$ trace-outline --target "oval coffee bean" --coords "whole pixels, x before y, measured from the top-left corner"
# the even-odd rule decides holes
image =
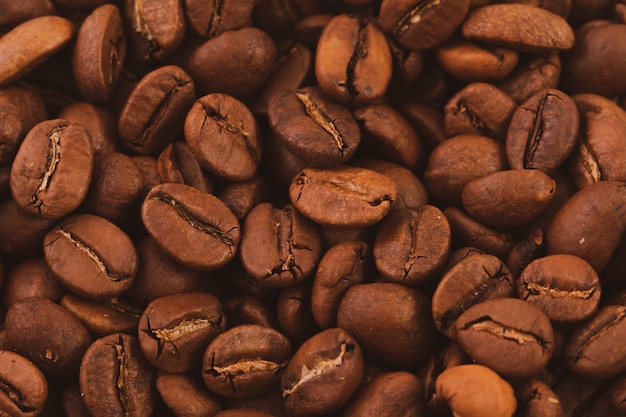
[[[373,254],[377,269],[386,280],[410,286],[426,283],[442,268],[448,256],[452,238],[449,224],[444,214],[436,206],[424,205],[416,209],[410,209],[394,210],[380,223],[373,247]]]
[[[70,290],[90,299],[104,300],[121,295],[129,289],[133,282],[138,268],[138,257],[133,243],[125,233],[112,223],[101,217],[90,214],[79,214],[66,219],[47,233],[44,239],[43,247],[46,263],[57,279]]]
[[[518,400],[518,409],[517,413],[522,417],[560,417],[564,416],[563,408],[558,397],[552,389],[545,383],[538,379],[532,379],[515,389]]]
[[[6,336],[12,349],[32,361],[47,377],[56,381],[65,382],[73,382],[78,375],[81,359],[91,343],[91,338],[87,330],[75,316],[62,307],[46,299],[33,297],[16,302],[8,309],[5,320]]]
[[[181,141],[176,141],[171,143],[162,151],[157,160],[157,166],[160,178],[162,183],[181,183],[190,185],[204,192],[212,193],[212,183],[209,177],[202,169],[186,143]]]
[[[238,29],[246,25],[251,17],[254,6],[257,2],[250,2],[246,0],[233,0],[222,2],[208,2],[201,0],[184,0],[183,4],[187,21],[191,29],[203,38],[213,38],[228,30],[233,30]]]
[[[89,132],[81,125],[62,119],[54,119],[40,122],[32,128],[21,143],[11,167],[10,184],[13,197],[27,212],[47,218],[59,218],[70,213],[78,207],[86,196],[91,179],[93,167],[93,152]]]
[[[575,146],[579,127],[579,120],[577,108],[573,100],[563,92],[555,89],[546,89],[535,94],[521,104],[513,114],[506,138],[506,150],[507,158],[512,169],[540,169],[549,174],[555,172],[565,161]],[[554,123],[558,119],[560,123]]]
[[[496,298],[473,305],[456,319],[456,339],[466,353],[476,362],[486,366],[506,377],[516,379],[525,379],[535,376],[548,364],[554,349],[554,333],[549,319],[540,309],[525,301],[514,298]]]
[[[180,373],[189,371],[195,366],[200,364],[204,350],[209,343],[226,328],[226,318],[223,313],[220,301],[214,296],[208,293],[191,292],[169,295],[153,300],[145,309],[139,320],[138,327],[138,338],[141,350],[149,362],[160,371],[168,373]]]
[[[36,17],[16,26],[0,38],[0,87],[3,87],[17,80],[56,53],[71,40],[75,32],[74,25],[68,20],[58,16],[51,15]]]
[[[222,408],[219,398],[207,390],[200,378],[187,374],[159,374],[156,378],[155,385],[160,397],[168,408],[177,416],[185,417],[202,416],[215,416]]]
[[[602,292],[598,275],[588,262],[576,256],[564,254],[555,254],[539,258],[533,261],[523,270],[516,283],[518,297],[531,303],[539,308],[555,323],[578,323],[591,317],[597,310]]]
[[[369,169],[345,166],[338,166],[333,168],[325,169],[306,168],[294,177],[289,188],[289,196],[292,203],[302,214],[317,223],[324,226],[359,228],[371,226],[386,216],[396,200],[397,194],[397,188],[391,179]]]
[[[143,356],[136,337],[121,333],[116,333],[94,341],[85,353],[80,366],[79,384],[83,401],[90,415],[94,417],[124,416],[141,417],[147,417],[151,416],[156,398],[156,392],[154,385],[155,371],[147,362]]]
[[[506,78],[497,85],[518,102],[521,103],[543,90],[556,88],[558,83],[561,72],[561,62],[559,53],[554,52],[544,55],[534,55],[527,61],[522,63]]]
[[[279,388],[281,376],[292,353],[292,347],[287,337],[275,330],[261,325],[250,324],[233,327],[216,337],[206,348],[203,359],[202,372],[202,377],[206,386],[214,393],[223,397],[236,398],[242,398],[263,395]]]
[[[368,103],[376,100],[384,95],[392,75],[392,57],[387,41],[381,30],[371,22],[367,22],[355,16],[343,14],[334,17],[325,27],[321,34],[317,44],[315,62],[315,74],[319,85],[326,94],[339,102]]]
[[[43,258],[39,257],[37,258],[30,258],[14,265],[10,272],[6,274],[5,278],[0,280],[3,284],[2,297],[4,304],[8,309],[14,302],[31,297],[37,297],[49,299],[57,303],[67,290],[54,276],[46,264]],[[3,270],[0,266],[0,278]]]
[[[469,215],[483,224],[500,229],[509,229],[523,226],[536,218],[547,208],[556,192],[556,182],[542,171],[533,169],[526,170],[506,170],[493,173],[471,181],[463,188],[462,195],[463,206]]]
[[[348,109],[325,95],[319,87],[306,87],[298,90],[283,90],[271,98],[268,107],[268,117],[271,128],[279,140],[291,153],[310,164],[322,167],[335,166],[348,160],[356,151],[361,140],[361,134],[358,124]]]
[[[265,286],[280,288],[293,286],[304,280],[313,274],[321,253],[321,242],[319,232],[314,224],[304,217],[289,204],[281,209],[275,208],[269,203],[260,203],[251,210],[245,220],[240,253],[241,262],[247,273],[261,284]]]
[[[290,360],[281,378],[281,387],[285,412],[294,417],[300,417],[329,414],[346,404],[359,387],[363,376],[364,366],[362,354],[359,345],[355,340],[346,330],[339,328],[331,328],[318,333],[303,343]]]
[[[238,248],[240,237],[239,222],[232,212],[217,197],[184,184],[169,183],[156,186],[150,192],[144,201],[141,211],[142,221],[148,232],[167,253],[183,265],[197,270],[213,270],[223,266],[232,260]]]
[[[257,122],[249,109],[240,101],[229,95],[215,93],[199,98],[188,112],[185,121],[184,130],[186,142],[201,166],[218,177],[233,181],[241,181],[250,179],[255,175],[261,159],[262,149],[262,141]]]
[[[0,350],[0,385],[2,389],[0,393],[0,413],[8,416],[17,417],[36,417],[42,413],[48,397],[48,384],[46,378],[36,365],[24,357],[16,353],[6,350]]]
[[[501,260],[492,255],[486,254],[476,254],[465,258],[452,267],[441,279],[432,297],[432,314],[436,328],[454,340],[456,329],[456,321],[460,315],[472,306],[489,299],[514,296],[514,278]]]

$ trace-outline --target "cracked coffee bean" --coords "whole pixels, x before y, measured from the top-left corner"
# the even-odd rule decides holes
[[[526,379],[537,375],[548,363],[552,355],[554,347],[554,336],[552,326],[548,318],[540,309],[525,301],[513,298],[496,298],[473,305],[458,317],[456,321],[456,339],[463,349],[475,362],[484,365],[506,377],[514,379]]]
[[[276,330],[260,325],[250,324],[233,327],[216,337],[206,348],[203,359],[202,372],[202,378],[210,391],[223,397],[234,398],[252,397],[262,395],[278,389],[283,371],[287,365],[292,353],[292,345],[286,337]]]
[[[183,0],[183,4],[186,18],[190,28],[199,35],[204,38],[213,38],[228,30],[235,30],[244,27],[248,22],[251,17],[254,5],[254,2],[246,0],[229,0],[217,1],[191,0]]]
[[[80,205],[86,196],[91,180],[94,159],[89,132],[81,125],[72,123],[63,119],[53,119],[40,122],[32,128],[21,143],[11,167],[10,184],[13,197],[20,206],[31,214],[53,219],[60,218],[70,213]]]
[[[196,270],[213,270],[228,264],[236,254],[240,239],[240,229],[239,222],[230,209],[216,197],[187,185],[171,183],[155,186],[144,200],[141,211],[142,221],[148,232],[162,249],[183,265]]]
[[[0,391],[0,413],[10,416],[19,417],[34,417],[40,415],[44,408],[48,395],[48,384],[46,378],[36,365],[24,357],[16,353],[6,350],[0,350],[0,385],[2,388]]]
[[[185,142],[179,141],[172,142],[162,151],[157,160],[157,167],[161,181],[161,183],[177,183],[186,184],[205,192],[212,193],[213,189],[213,184],[207,173],[203,171],[198,162]]]
[[[204,350],[212,340],[226,329],[226,318],[222,310],[221,302],[213,295],[206,293],[189,292],[170,295],[158,298],[152,301],[143,312],[138,323],[138,338],[141,350],[149,362],[161,372],[174,373],[180,373],[189,371],[200,364]]]
[[[94,341],[86,351],[80,365],[79,381],[82,399],[90,415],[94,417],[107,417],[113,415],[139,417],[148,417],[152,415],[157,394],[153,384],[155,373],[142,354],[137,337],[121,333],[114,333]]]
[[[79,214],[66,219],[46,234],[43,245],[46,263],[56,278],[71,291],[91,299],[103,301],[109,298],[116,297],[127,291],[132,284],[138,268],[138,258],[134,245],[129,236],[108,220],[92,214]]]

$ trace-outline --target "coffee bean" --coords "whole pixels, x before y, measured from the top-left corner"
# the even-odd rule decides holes
[[[141,212],[142,220],[148,232],[165,251],[183,265],[197,270],[212,270],[224,266],[234,257],[239,245],[240,235],[239,222],[231,211],[218,198],[187,185],[171,183],[157,186],[152,189],[144,201]]]
[[[263,176],[256,176],[246,181],[230,183],[224,187],[218,196],[219,199],[226,204],[240,221],[243,221],[253,207],[268,199],[269,191],[269,185]]]
[[[109,108],[95,105],[84,101],[76,101],[62,108],[57,117],[85,126],[89,132],[91,138],[92,148],[95,156],[106,153],[120,151],[121,148],[117,131],[117,122],[113,113]]]
[[[271,328],[278,328],[278,323],[276,313],[273,308],[273,305],[253,295],[241,295],[229,297],[223,301],[223,309],[228,319],[228,323],[231,328],[239,325],[252,324],[256,324]]]
[[[4,7],[3,14],[0,18],[0,26],[13,26],[39,16],[50,15],[55,14],[55,8],[53,3],[49,0],[31,0],[17,3],[8,3],[2,7]]]
[[[66,290],[58,280],[53,275],[42,258],[32,258],[23,261],[15,265],[2,281],[3,283],[3,298],[4,306],[8,308],[14,303],[21,300],[32,297],[46,298],[56,303],[62,297]]]
[[[187,374],[159,374],[156,378],[155,385],[160,397],[170,410],[177,415],[181,416],[204,415],[214,415],[223,409],[217,396],[208,391],[200,379]]]
[[[40,243],[48,231],[56,221],[55,219],[46,219],[36,215],[33,215],[24,210],[12,197],[0,203],[0,223],[9,226],[0,228],[0,252],[6,255],[19,259],[36,256],[40,256],[42,252]]]
[[[311,281],[307,280],[291,286],[282,289],[276,304],[277,319],[281,332],[296,346],[300,344],[317,333],[320,329],[316,324],[312,311],[311,302]]]
[[[562,406],[558,397],[549,386],[537,379],[531,379],[520,387],[516,389],[516,395],[518,406],[518,414],[523,417],[559,417],[564,415]]]
[[[506,265],[513,275],[515,277],[519,277],[523,270],[532,262],[543,255],[545,250],[545,243],[543,229],[535,229],[526,237],[517,242],[510,252],[506,261]]]
[[[184,0],[183,4],[186,18],[190,28],[199,35],[204,38],[212,38],[218,36],[225,31],[239,29],[246,25],[252,14],[254,3],[246,0],[231,0],[221,3],[207,2],[196,0]]]
[[[162,152],[157,160],[157,166],[159,173],[161,183],[180,183],[190,185],[204,192],[212,193],[213,186],[210,178],[202,169],[185,142],[177,141],[169,144]]]
[[[549,53],[544,55],[532,55],[527,59],[521,62],[512,73],[498,84],[499,88],[520,103],[528,99],[533,95],[545,89],[555,89],[559,81],[562,67],[559,53]]]
[[[12,351],[0,350],[0,380],[3,387],[0,397],[0,412],[13,416],[20,417],[33,417],[38,415],[42,412],[48,396],[48,384],[45,377],[36,365],[24,357]]]

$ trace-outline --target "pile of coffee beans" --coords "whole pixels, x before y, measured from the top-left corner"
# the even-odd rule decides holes
[[[340,417],[609,417],[626,415],[626,0],[0,0],[0,415],[16,417]]]

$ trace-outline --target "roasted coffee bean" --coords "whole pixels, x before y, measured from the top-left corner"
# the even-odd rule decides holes
[[[311,281],[307,280],[295,285],[282,289],[276,304],[276,311],[279,328],[284,335],[296,346],[300,344],[315,334],[320,330],[316,324],[312,313],[311,300]]]
[[[90,214],[79,214],[67,218],[47,233],[43,241],[44,255],[46,263],[57,279],[70,290],[85,297],[96,300],[104,300],[121,295],[129,289],[137,272],[138,258],[133,242],[122,230],[102,217]]]
[[[455,415],[459,417],[512,417],[517,405],[513,389],[509,383],[504,380],[496,373],[487,367],[476,364],[468,364],[453,367],[446,370],[437,378],[437,396],[441,396],[449,405]]]
[[[600,280],[595,270],[584,260],[576,256],[564,254],[556,254],[539,258],[533,261],[523,270],[516,283],[518,297],[531,303],[539,308],[554,322],[559,324],[568,323],[578,323],[591,317],[597,309],[600,301],[601,291]]]
[[[299,90],[284,90],[278,93],[271,98],[268,105],[268,118],[271,127],[276,136],[287,149],[297,157],[314,166],[325,167],[338,165],[348,160],[356,151],[361,140],[361,133],[357,124],[349,110],[345,107],[326,96],[319,87],[306,87]]]
[[[343,166],[325,169],[306,168],[294,177],[289,188],[289,194],[292,204],[306,217],[323,226],[356,228],[371,226],[386,216],[395,202],[397,195],[397,188],[391,179],[369,169]]]
[[[10,182],[12,195],[19,204],[30,213],[49,218],[59,218],[68,214],[77,208],[86,196],[91,178],[93,166],[93,152],[89,133],[83,126],[61,119],[54,119],[41,122],[34,126],[21,143],[12,165]]]
[[[228,320],[228,325],[232,327],[240,325],[254,324],[272,328],[278,328],[278,323],[276,313],[273,308],[273,305],[253,295],[240,295],[229,297],[223,301],[223,309]]]
[[[340,302],[337,317],[337,326],[346,329],[356,339],[366,355],[377,363],[393,368],[415,366],[433,353],[437,342],[437,335],[432,322],[430,300],[420,292],[397,283],[369,283],[355,285],[349,288]],[[406,335],[401,338],[393,336],[399,334]]]
[[[514,296],[514,279],[503,262],[494,256],[487,254],[477,254],[465,258],[450,269],[441,279],[432,297],[432,314],[435,325],[438,329],[449,337],[454,339],[456,331],[456,321],[464,312],[474,305],[490,299]]]
[[[548,317],[541,310],[530,303],[514,298],[497,298],[481,302],[472,306],[459,316],[456,321],[456,339],[465,352],[477,363],[484,365],[506,377],[516,379],[527,379],[536,375],[549,363],[554,347],[554,336],[552,326]]]
[[[292,28],[292,33],[295,39],[314,49],[325,26],[334,18],[334,15],[325,13],[319,13],[306,16],[299,20]],[[274,0],[265,0],[269,2]]]
[[[226,185],[219,194],[218,198],[231,209],[239,221],[243,221],[253,207],[268,199],[269,193],[269,185],[263,176],[256,176],[246,181],[234,182]]]
[[[444,123],[444,116],[443,112],[436,108],[420,103],[408,103],[401,105],[398,109],[417,132],[425,148],[429,153],[438,145],[447,139]]]
[[[208,391],[200,379],[187,374],[159,374],[156,378],[155,385],[160,397],[167,406],[176,416],[183,417],[192,417],[202,415],[214,415],[223,409],[217,396]]]
[[[87,101],[96,102],[105,102],[109,100],[113,92],[126,55],[126,45],[127,39],[120,11],[116,5],[106,4],[94,10],[84,21],[78,31],[73,51],[72,69],[77,86],[83,96]]]
[[[80,366],[79,382],[82,398],[89,413],[94,417],[102,417],[114,415],[123,415],[141,417],[147,417],[152,414],[156,397],[156,391],[153,384],[155,373],[143,356],[136,337],[121,333],[116,333],[94,341],[85,353]]]
[[[543,229],[535,229],[526,237],[518,241],[516,245],[512,248],[505,263],[515,278],[519,277],[522,272],[530,263],[544,254],[545,250],[545,243]]]
[[[536,218],[548,207],[556,190],[556,182],[542,171],[534,169],[521,169],[499,171],[474,180],[465,185],[462,192],[462,199],[463,207],[471,217],[488,226],[500,229],[509,229],[523,226]]]
[[[554,389],[555,392],[563,409],[563,416],[574,416],[579,412],[592,416],[598,416],[617,417],[622,414],[611,405],[610,390],[611,380],[604,380],[600,381],[587,378],[579,377],[572,373],[567,373],[564,377],[560,379]]]
[[[584,378],[601,379],[607,379],[615,376],[626,369],[624,358],[626,354],[620,345],[626,331],[626,307],[618,305],[608,305],[601,308],[588,320],[574,331],[567,340],[565,348],[565,361],[569,368],[577,375]]]
[[[66,290],[54,276],[42,258],[32,258],[16,264],[1,282],[3,282],[3,298],[4,306],[8,308],[14,303],[21,300],[32,297],[46,298],[56,303],[62,297]]]
[[[266,394],[278,388],[282,374],[292,353],[292,347],[287,337],[275,330],[261,325],[250,324],[233,327],[216,337],[206,348],[203,359],[202,372],[202,378],[210,391],[224,397],[249,397]]]
[[[124,0],[124,16],[127,26],[128,40],[133,51],[134,60],[143,61],[161,60],[170,55],[177,46],[182,42],[185,32],[185,16],[183,10],[182,0],[167,0],[163,1],[149,0]]]
[[[280,37],[286,35],[299,20],[308,16],[326,12],[329,10],[328,6],[323,2],[316,0],[289,0],[285,1],[279,0],[258,0],[254,12],[253,16],[255,20],[262,29],[266,30],[275,37]]]
[[[469,0],[420,1],[412,0],[384,0],[380,7],[379,23],[382,29],[390,33],[399,44],[408,49],[415,50],[429,49],[445,40],[457,29],[467,14],[470,2]]]
[[[15,27],[0,38],[0,87],[3,87],[19,79],[56,53],[73,38],[75,31],[73,24],[68,20],[58,16],[51,15],[37,17],[26,21]],[[40,35],[45,32],[45,36]]]
[[[201,166],[218,177],[233,181],[241,181],[250,179],[255,175],[261,159],[262,149],[262,140],[256,120],[250,110],[240,101],[231,96],[224,94],[209,94],[197,100],[187,114],[185,121],[184,130],[186,142]]]
[[[479,8],[468,15],[462,26],[463,37],[496,45],[504,46],[524,52],[543,53],[570,49],[574,43],[574,32],[565,19],[544,9],[528,4],[495,4]]]
[[[392,75],[392,59],[390,49],[383,33],[378,27],[371,22],[367,22],[355,16],[342,14],[335,17],[327,24],[321,34],[317,45],[315,61],[315,75],[321,89],[330,97],[340,102],[368,103],[376,100],[384,95]]]
[[[201,95],[212,93],[222,93],[238,97],[249,95],[257,91],[269,77],[276,57],[276,47],[274,42],[268,34],[254,26],[240,29],[227,31],[218,36],[207,41],[195,49],[189,58],[187,68],[196,83]]]
[[[90,103],[81,101],[77,101],[67,105],[60,110],[58,117],[64,119],[68,120],[73,123],[81,124],[86,127],[90,134],[93,152],[95,157],[106,153],[120,151],[121,146],[117,131],[117,122],[113,113],[108,107],[96,106]]]
[[[0,230],[0,251],[4,254],[9,255],[14,259],[24,259],[29,257],[40,256],[42,252],[42,246],[40,243],[50,228],[57,221],[54,219],[46,219],[36,215],[33,215],[24,210],[13,198],[9,199],[0,203],[0,222],[3,226]]]
[[[254,5],[254,2],[243,0],[227,0],[221,3],[215,2],[207,2],[196,0],[184,0],[183,4],[187,21],[191,29],[203,38],[212,38],[218,36],[225,31],[239,29],[246,25],[251,17]]]
[[[212,193],[213,186],[209,176],[205,173],[185,142],[177,141],[170,144],[162,151],[157,160],[157,166],[162,183],[180,183],[190,185],[204,192]]]
[[[228,410],[224,410],[217,413],[212,417],[274,417],[274,415],[261,410],[249,409],[230,409]]]
[[[448,256],[451,244],[451,235],[450,226],[444,214],[437,207],[430,205],[424,205],[417,209],[406,209],[393,211],[381,222],[374,242],[373,253],[376,267],[385,280],[411,286],[423,284],[431,280],[441,269]]]
[[[326,251],[319,263],[313,282],[311,292],[311,305],[312,313],[316,323],[320,328],[324,329],[336,326],[337,313],[341,299],[345,293],[351,286],[363,283],[371,272],[373,267],[370,247],[367,243],[360,241],[346,241],[333,246]]]
[[[319,232],[314,224],[304,217],[289,204],[281,209],[273,207],[270,203],[261,203],[253,208],[247,216],[244,224],[240,254],[241,261],[245,269],[253,279],[258,280],[262,285],[280,288],[292,286],[311,276],[314,271],[320,257],[321,247]]]
[[[561,91],[553,89],[547,89],[535,94],[520,105],[513,115],[506,138],[506,148],[507,158],[512,169],[539,169],[547,173],[553,173],[562,165],[570,154],[575,145],[578,132],[579,122],[578,112],[572,99]],[[554,122],[559,119],[559,123]]]
[[[515,389],[517,404],[517,409],[516,414],[522,417],[563,417],[563,408],[558,397],[549,386],[537,379],[531,379],[520,387]]]
[[[356,394],[347,407],[344,417],[354,417],[359,416],[364,417],[385,415],[389,417],[410,416],[420,415],[423,409],[423,383],[413,373],[402,371],[387,372],[377,376],[366,385]]]
[[[53,2],[50,0],[31,0],[27,1],[15,3],[8,1],[2,2],[3,14],[0,18],[0,26],[14,26],[36,17],[47,15],[51,15],[55,13],[55,8]]]
[[[0,350],[0,383],[3,388],[0,397],[0,412],[7,415],[18,417],[35,417],[41,414],[48,396],[48,384],[46,378],[35,364],[19,354],[5,350]]]
[[[526,60],[520,63],[512,73],[498,84],[499,88],[520,103],[528,99],[533,95],[545,89],[555,89],[560,79],[561,67],[561,61],[558,53],[550,53],[546,55],[532,55]]]
[[[131,151],[145,155],[153,154],[160,151],[183,131],[184,116],[191,107],[195,99],[194,82],[184,70],[174,65],[168,65],[156,69],[148,73],[138,82],[130,93],[119,116],[118,125],[119,134],[125,146]],[[136,0],[140,2],[146,0]]]
[[[168,254],[185,266],[200,270],[211,270],[219,268],[228,263],[236,254],[240,238],[239,222],[231,211],[217,198],[212,195],[183,184],[170,183],[157,186],[152,189],[144,201],[141,212],[143,223],[147,231]]]
[[[189,371],[200,364],[204,350],[212,340],[226,329],[226,318],[223,313],[220,301],[213,295],[206,293],[191,292],[170,295],[153,300],[145,309],[139,320],[138,329],[138,338],[141,350],[149,362],[160,371],[170,373],[180,373]]]
[[[359,387],[363,373],[363,357],[358,343],[347,331],[341,328],[332,328],[321,331],[302,344],[288,362],[281,379],[281,386],[282,394],[285,399],[284,408],[285,412],[295,417],[322,415],[335,411],[346,404]]]
[[[75,316],[62,307],[47,299],[41,298],[29,298],[13,303],[7,312],[5,322],[7,339],[14,350],[34,363],[47,377],[57,381],[66,382],[73,381],[77,377],[81,360],[91,342],[91,338],[87,330]]]

